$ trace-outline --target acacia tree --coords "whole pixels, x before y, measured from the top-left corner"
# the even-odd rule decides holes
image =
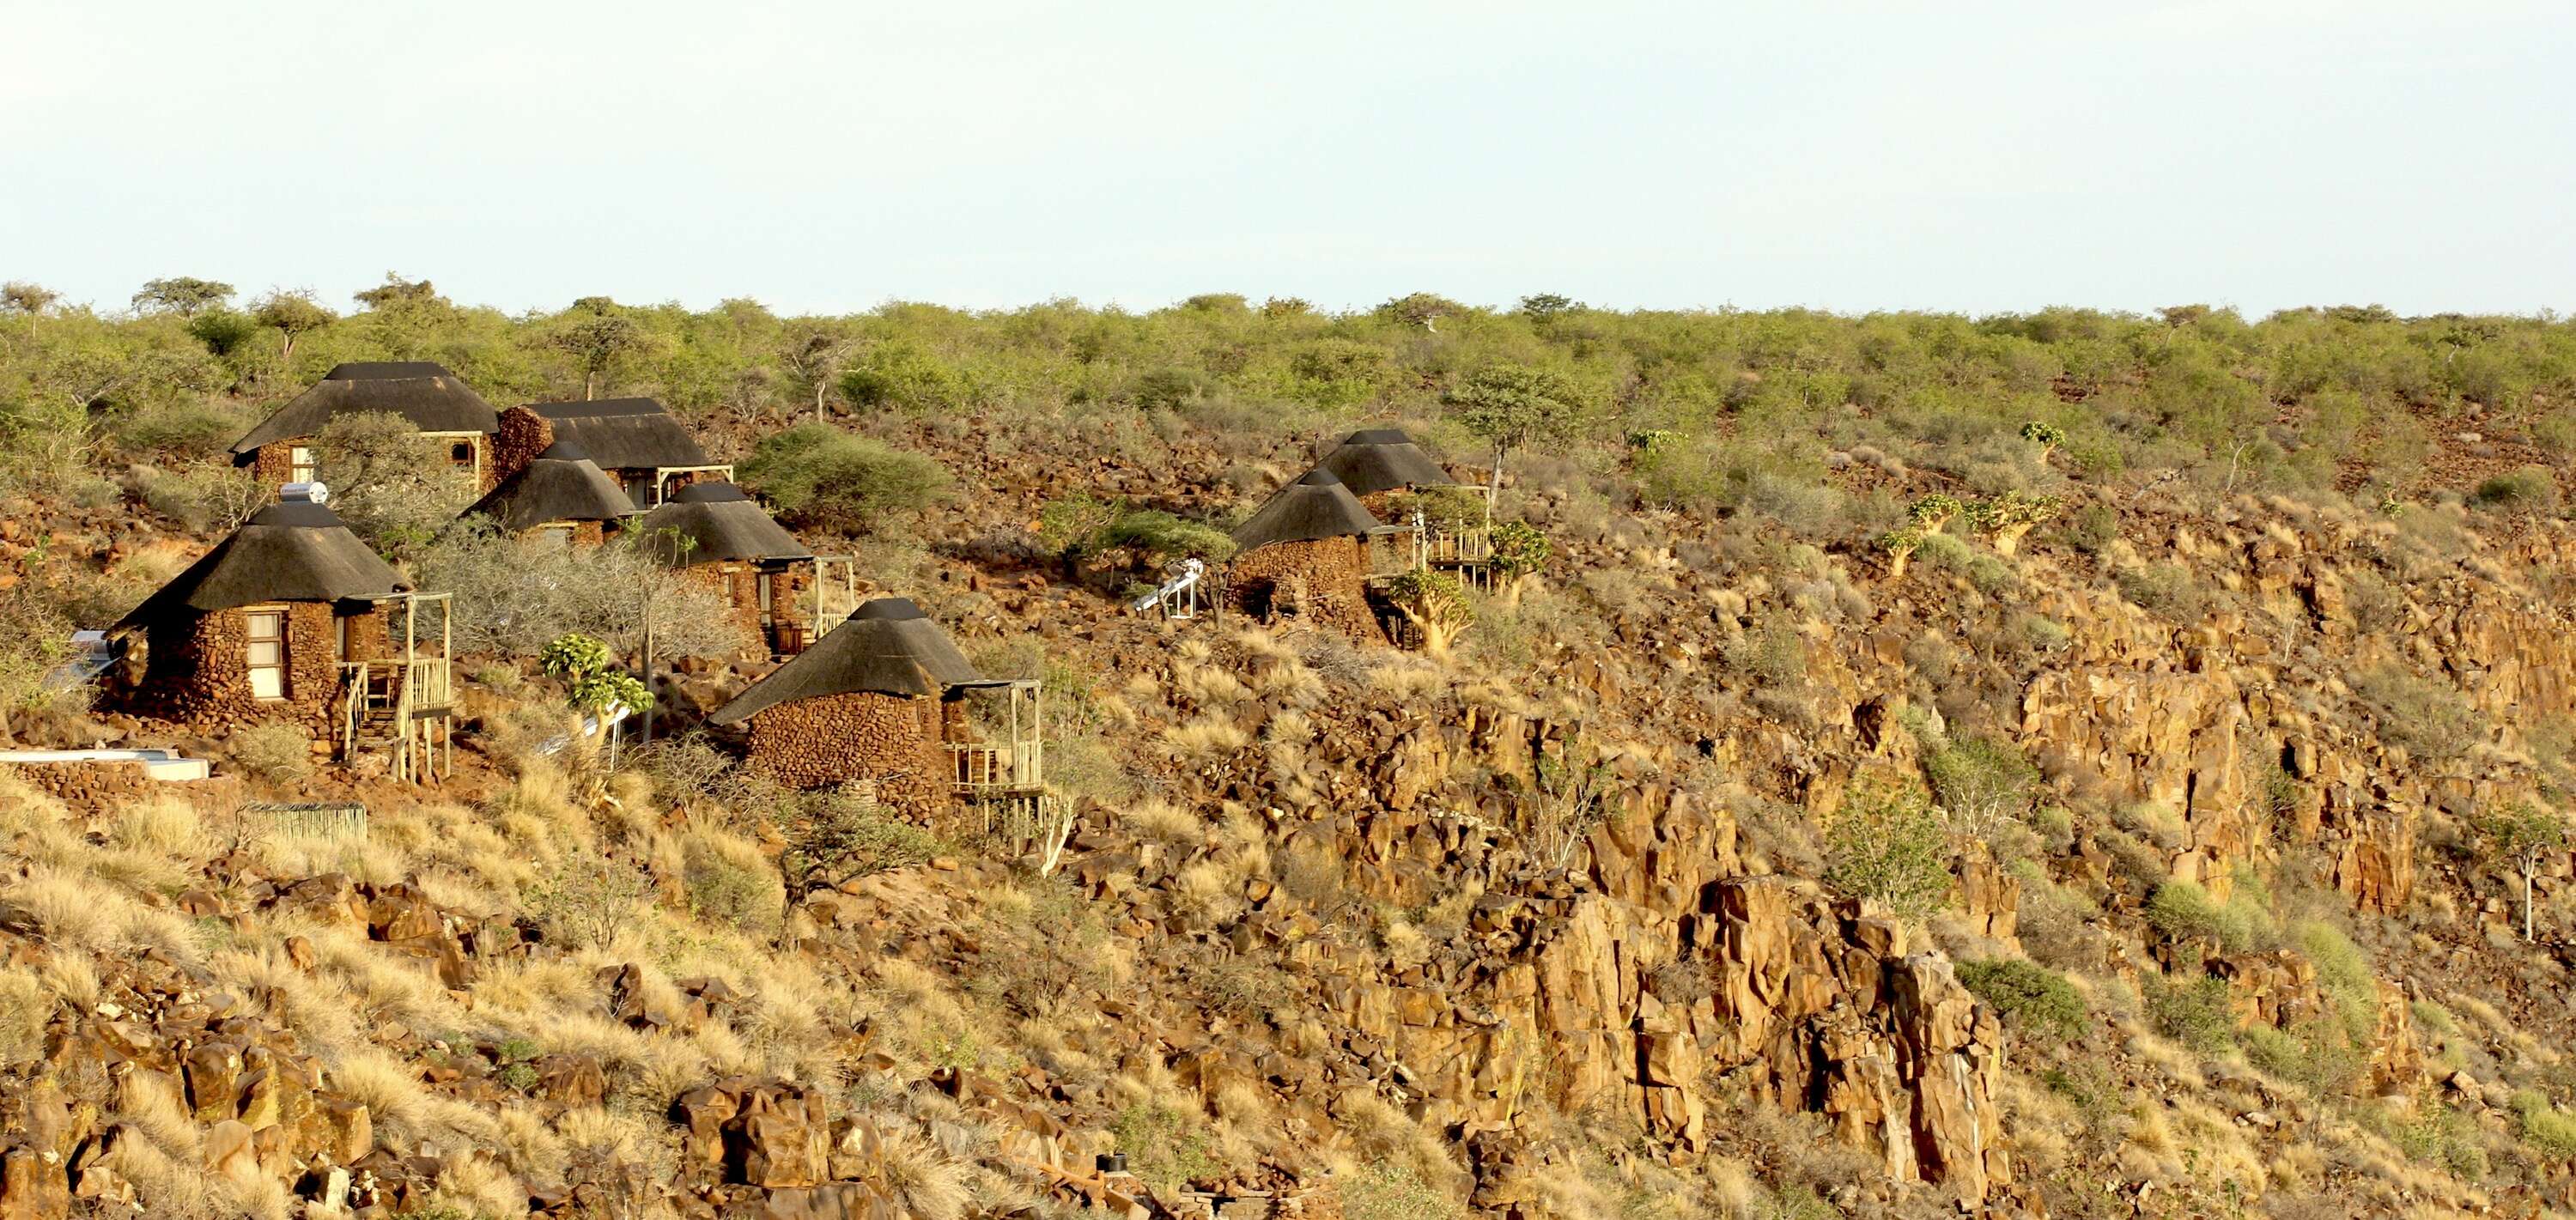
[[[2554,854],[2564,853],[2568,847],[2568,833],[2564,820],[2555,813],[2529,803],[2519,802],[2499,810],[2491,810],[2472,824],[2483,853],[2490,861],[2513,868],[2519,874],[2523,891],[2523,936],[2527,943],[2534,938],[2533,892],[2535,877],[2542,863]]]
[[[281,290],[273,291],[253,306],[252,320],[261,326],[277,330],[281,336],[281,361],[291,359],[292,350],[300,336],[323,327],[337,319],[332,312],[315,301],[309,290]]]
[[[1492,443],[1496,451],[1490,486],[1498,490],[1503,467],[1510,451],[1543,442],[1554,443],[1570,437],[1585,413],[1582,395],[1565,377],[1551,370],[1516,364],[1501,364],[1483,368],[1445,396],[1453,416],[1471,433]]]
[[[1475,623],[1475,613],[1458,578],[1450,573],[1417,568],[1389,582],[1387,591],[1391,604],[1403,618],[1417,630],[1424,653],[1434,658],[1447,658],[1457,637]]]
[[[781,361],[793,377],[811,388],[815,423],[825,422],[828,399],[837,387],[840,372],[857,346],[857,340],[821,322],[800,322],[785,335],[780,352]]]
[[[29,281],[11,281],[0,285],[0,305],[27,318],[30,335],[34,334],[38,319],[43,311],[60,299],[60,293]]]
[[[236,291],[231,284],[185,276],[148,280],[131,299],[131,304],[138,312],[157,313],[174,313],[191,318],[230,299]]]
[[[572,355],[584,374],[584,400],[595,398],[600,376],[618,360],[647,346],[647,338],[642,328],[630,318],[614,311],[614,304],[604,297],[589,297],[575,303],[574,316],[548,337],[549,344]]]

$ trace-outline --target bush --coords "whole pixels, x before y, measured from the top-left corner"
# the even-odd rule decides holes
[[[974,399],[967,379],[954,367],[917,343],[897,338],[874,346],[857,364],[842,375],[839,386],[847,399],[861,407],[900,410],[917,414],[948,410],[968,405]]]
[[[1342,1187],[1343,1213],[1347,1220],[1463,1220],[1468,1215],[1459,1202],[1424,1182],[1414,1170],[1396,1163],[1376,1162],[1361,1167]]]
[[[810,421],[762,440],[739,470],[743,480],[799,524],[853,534],[873,532],[887,519],[910,520],[945,501],[953,480],[947,470],[928,457],[891,448],[876,441]]]
[[[1950,887],[1948,834],[1925,791],[1907,786],[1855,790],[1827,826],[1828,882],[1845,891],[1875,900],[1903,919],[1920,920],[1945,903]]]
[[[766,867],[756,868],[694,839],[686,845],[683,881],[693,914],[746,932],[761,933],[776,929],[782,917],[784,897],[780,879]]]
[[[2228,985],[2221,978],[2203,977],[2187,982],[2176,982],[2161,977],[2149,979],[2144,993],[2150,1019],[2158,1033],[2207,1056],[2226,1052],[2235,1045],[2236,1023],[2229,1001]]]
[[[1235,548],[1230,536],[1206,524],[1181,518],[1158,509],[1127,512],[1108,530],[1108,545],[1131,547],[1159,562],[1194,557],[1218,564],[1233,555]]]
[[[1118,1150],[1127,1153],[1130,1171],[1161,1193],[1172,1194],[1191,1183],[1209,1178],[1221,1168],[1209,1150],[1209,1137],[1192,1115],[1178,1108],[1153,1102],[1139,1102],[1119,1112],[1109,1127]]]
[[[2549,1161],[2563,1162],[2576,1159],[2576,1117],[2550,1103],[2544,1095],[2534,1090],[2521,1090],[2512,1097],[2512,1106],[2519,1120],[2520,1136],[2524,1143]]]
[[[2202,617],[2207,598],[2188,569],[2177,564],[2157,564],[2144,567],[2124,569],[2114,574],[2114,582],[2126,599],[2144,609],[2182,622],[2196,622]]]
[[[721,593],[698,581],[679,577],[625,538],[597,547],[569,547],[542,539],[511,537],[481,518],[448,529],[420,553],[415,564],[421,587],[452,593],[456,644],[460,651],[524,657],[571,633],[594,637],[620,653],[639,654],[646,605],[651,602],[656,658],[731,656],[750,643]]]
[[[1954,741],[1929,755],[1924,766],[1936,798],[1960,831],[1971,838],[1989,840],[2008,823],[2017,822],[2029,809],[2039,772],[2015,747],[1983,738],[1967,738]]]
[[[271,783],[291,783],[309,778],[313,772],[310,732],[301,725],[283,721],[269,721],[243,727],[233,733],[230,740],[235,761],[247,771]]]
[[[426,547],[477,495],[473,474],[452,464],[443,443],[423,436],[409,420],[392,413],[370,412],[336,416],[314,439],[318,478],[332,490],[331,508],[352,531],[386,555],[408,557]]]
[[[2473,504],[2491,509],[2554,514],[2559,510],[2562,495],[2554,476],[2548,468],[2537,465],[2528,465],[2509,472],[2493,476],[2479,483],[2470,498]]]
[[[600,853],[587,851],[566,858],[525,893],[525,905],[553,941],[604,950],[614,942],[619,932],[634,923],[635,909],[651,889],[642,871],[631,864],[610,859]]]
[[[2196,938],[2210,942],[2230,953],[2243,952],[2271,939],[2274,933],[2269,914],[2252,899],[2250,890],[2241,889],[2224,905],[2215,902],[2200,884],[2176,879],[2160,885],[2150,899],[2145,913],[2149,923],[2170,938],[2178,940]]]
[[[2066,1040],[2078,1037],[2090,1027],[2089,1010],[2081,996],[2064,975],[2018,958],[1960,962],[1957,975],[1964,986],[2022,1029]]]
[[[853,783],[835,791],[811,794],[789,803],[783,810],[787,844],[780,857],[780,867],[797,896],[837,888],[866,875],[925,862],[944,848],[932,834],[895,819],[880,805],[870,785]]]
[[[2484,718],[2457,689],[2445,683],[2421,678],[2390,664],[2362,673],[2353,683],[2355,691],[2375,710],[2379,736],[2428,761],[2450,761],[2464,756],[2488,735]]]
[[[2376,1031],[2380,1000],[2376,977],[2366,956],[2350,938],[2330,924],[2312,920],[2296,923],[2291,932],[2302,953],[2316,967],[2320,989],[2331,1004],[2344,1031],[2355,1039],[2370,1039]]]

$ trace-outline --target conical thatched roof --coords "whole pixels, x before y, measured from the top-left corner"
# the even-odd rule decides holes
[[[669,565],[690,566],[709,562],[798,559],[811,558],[813,554],[730,481],[692,483],[630,527],[642,532],[644,544]],[[694,544],[683,548],[675,539],[685,539]]]
[[[337,365],[319,382],[281,408],[235,443],[231,451],[239,459],[270,443],[316,435],[340,414],[382,412],[400,415],[424,432],[494,432],[499,419],[494,409],[453,373],[433,361],[407,362],[353,362]]]
[[[551,522],[611,521],[638,511],[615,481],[609,478],[579,445],[558,440],[460,515],[489,515],[506,530],[518,531]]]
[[[1271,544],[1367,534],[1381,526],[1337,476],[1319,466],[1273,496],[1231,534],[1239,554]]]
[[[709,719],[716,724],[734,724],[783,702],[858,692],[871,692],[910,697],[939,695],[954,687],[993,684],[977,672],[937,625],[907,598],[881,598],[869,601],[820,640],[717,710]]]
[[[332,602],[384,598],[406,587],[395,571],[354,535],[326,505],[307,502],[271,504],[124,617],[118,627],[270,602]]]
[[[1451,485],[1455,481],[1402,430],[1388,428],[1355,431],[1318,463],[1318,468],[1333,472],[1354,495],[1364,496],[1395,488]]]
[[[710,459],[692,435],[657,399],[639,397],[595,400],[530,403],[526,408],[551,423],[555,440],[576,442],[587,450],[602,469],[643,469],[710,465]]]

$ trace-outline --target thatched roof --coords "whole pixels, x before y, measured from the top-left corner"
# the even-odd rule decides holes
[[[506,530],[518,531],[551,522],[611,521],[638,511],[626,493],[595,464],[580,446],[559,439],[460,515],[488,515]]]
[[[330,602],[384,598],[406,587],[396,572],[359,539],[323,503],[295,502],[270,505],[120,620],[118,628],[243,606],[275,602]]]
[[[709,719],[718,724],[734,724],[781,703],[846,693],[871,692],[910,697],[941,695],[950,688],[999,684],[980,675],[943,632],[909,599],[888,597],[869,601],[823,638],[717,710]]]
[[[1231,534],[1239,554],[1272,544],[1368,534],[1381,526],[1337,476],[1319,466],[1273,496]]]
[[[380,412],[400,415],[424,432],[476,432],[488,434],[497,429],[497,412],[459,378],[436,362],[354,362],[337,365],[319,382],[275,412],[233,445],[231,452],[239,459],[270,443],[317,435],[341,414]]]
[[[630,527],[642,533],[645,545],[669,565],[690,566],[710,562],[812,558],[812,553],[730,481],[692,483]],[[684,549],[673,540],[675,536],[695,543]]]
[[[1317,464],[1335,475],[1358,497],[1396,488],[1439,486],[1454,484],[1453,478],[1435,463],[1403,430],[1389,428],[1355,431]]]
[[[552,423],[555,440],[575,442],[590,452],[593,461],[605,470],[630,470],[711,465],[709,457],[688,430],[654,398],[621,398],[600,400],[530,403],[527,409]]]

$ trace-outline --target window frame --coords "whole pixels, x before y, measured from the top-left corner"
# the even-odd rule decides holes
[[[290,698],[290,617],[285,606],[253,606],[244,608],[244,633],[242,659],[246,683],[254,699],[261,702],[283,702]],[[274,674],[274,693],[262,693],[261,674]],[[274,648],[273,659],[265,662],[258,660],[262,644]],[[263,620],[275,622],[274,635],[262,635],[259,630]]]

